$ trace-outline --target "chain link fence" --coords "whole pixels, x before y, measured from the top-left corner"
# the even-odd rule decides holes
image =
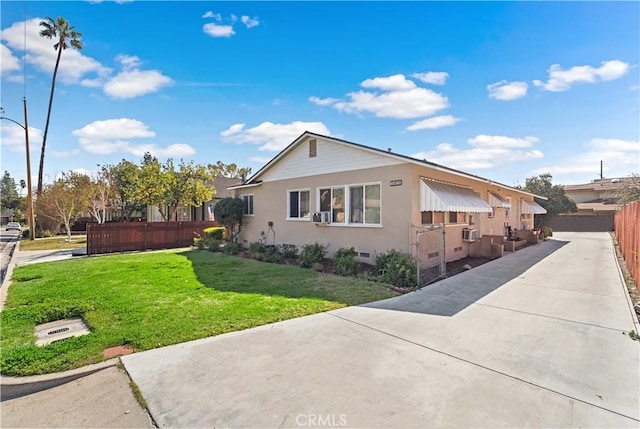
[[[416,263],[417,269],[417,287],[422,287],[439,279],[445,276],[446,272],[445,247],[445,231],[444,224],[411,226],[412,250]]]

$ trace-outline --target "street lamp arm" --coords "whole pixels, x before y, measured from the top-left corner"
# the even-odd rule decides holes
[[[24,130],[26,130],[26,127],[20,123],[10,118],[2,116],[0,116],[0,120],[2,119],[7,120],[14,123],[15,124],[19,126]]]

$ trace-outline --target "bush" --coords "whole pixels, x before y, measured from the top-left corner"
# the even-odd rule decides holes
[[[299,263],[301,267],[308,268],[312,267],[313,264],[321,262],[326,255],[327,247],[317,243],[312,244],[307,244],[303,246],[300,255]]]
[[[283,244],[281,247],[281,253],[284,258],[292,259],[297,258],[298,254],[298,248],[296,245],[290,244]]]
[[[213,252],[221,252],[222,250],[221,248],[222,240],[217,240],[211,239],[209,240],[208,241],[208,249]]]
[[[417,283],[416,263],[411,255],[405,254],[393,249],[385,253],[376,255],[376,267],[381,281],[386,283],[401,287],[407,287],[412,288],[416,287]]]
[[[353,246],[349,248],[341,248],[336,251],[333,257],[336,274],[343,275],[343,276],[356,275],[359,266],[359,262],[357,258],[357,253]]]
[[[202,237],[197,236],[199,237],[194,238],[194,246],[199,250],[203,250],[207,248],[207,240],[202,238]]]
[[[224,236],[224,232],[225,228],[223,227],[208,227],[210,228],[205,228],[203,231],[206,237],[210,239],[217,240],[223,240]]]
[[[241,246],[239,243],[232,242],[228,242],[227,244],[226,242],[222,250],[224,254],[236,255],[240,252]]]
[[[542,238],[545,238],[550,237],[553,235],[553,231],[551,227],[547,226],[543,226],[541,229],[542,234]]]
[[[21,236],[24,240],[25,239],[29,238],[29,230],[30,229],[26,228],[22,230]]]
[[[266,251],[266,247],[263,243],[257,242],[253,242],[255,243],[250,243],[249,248],[249,253],[252,254],[256,253],[260,254],[264,254]]]

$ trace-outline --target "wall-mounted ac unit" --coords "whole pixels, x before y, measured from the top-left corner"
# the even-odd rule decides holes
[[[462,235],[463,241],[472,242],[476,241],[479,237],[479,235],[478,230],[474,229],[463,229],[462,231]]]
[[[330,214],[332,214],[328,211],[324,211],[320,212],[314,212],[312,216],[312,219],[313,223],[320,224],[327,224],[331,223],[331,218]]]

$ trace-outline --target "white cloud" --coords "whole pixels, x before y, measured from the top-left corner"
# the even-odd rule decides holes
[[[309,101],[317,105],[321,106],[325,106],[332,105],[339,101],[338,99],[332,98],[321,98],[314,96],[312,96],[308,98]]]
[[[259,163],[265,164],[269,162],[272,159],[268,157],[266,157],[253,156],[249,158],[249,161]]]
[[[425,129],[435,129],[454,125],[462,119],[458,118],[451,115],[443,115],[425,119],[417,122],[405,128],[410,131],[415,131]]]
[[[330,135],[329,129],[321,122],[308,122],[297,121],[286,124],[276,124],[269,122],[264,122],[254,128],[245,129],[245,124],[235,124],[220,133],[226,142],[260,144],[259,150],[275,152],[283,149],[304,132],[307,131],[325,135]]]
[[[66,158],[77,155],[81,152],[77,149],[73,149],[75,150],[65,151],[52,151],[51,153],[54,157],[65,158]]]
[[[213,13],[212,11],[208,11],[204,14],[203,14],[202,18],[212,18],[219,22],[223,19],[219,13]]]
[[[25,21],[17,22],[0,32],[0,38],[5,41],[9,48],[19,51],[25,51],[25,24],[26,26],[26,50],[25,55],[26,61],[40,71],[50,74],[54,68],[56,60],[56,51],[53,47],[56,41],[39,36],[40,29],[39,24],[44,18],[35,18]],[[82,54],[74,48],[69,47],[62,54],[62,59],[59,66],[58,77],[60,81],[67,84],[79,82],[87,73],[102,76],[108,75],[111,70],[92,58]]]
[[[534,85],[546,91],[559,92],[568,90],[573,84],[580,83],[594,83],[600,81],[607,81],[617,79],[626,74],[630,68],[629,64],[618,60],[603,61],[598,69],[588,65],[575,66],[565,70],[558,64],[553,64],[548,70],[548,78],[547,82],[536,80],[533,81]]]
[[[540,168],[534,171],[534,174],[550,173],[554,176],[559,176],[575,174],[591,174],[592,177],[598,177],[600,170],[600,161],[603,161],[605,174],[614,177],[626,176],[631,172],[640,172],[640,142],[609,138],[607,139],[599,138],[595,138],[584,144],[585,151],[572,157],[565,162],[558,163],[547,167]]]
[[[371,91],[360,90],[348,93],[347,100],[340,100],[333,98],[320,98],[316,96],[309,97],[309,101],[322,106],[331,106],[337,110],[347,113],[358,114],[362,112],[369,112],[378,117],[401,119],[412,119],[430,116],[448,107],[449,103],[447,97],[430,89],[419,87],[400,73],[386,77],[377,77],[365,80],[360,84],[363,88],[375,90]]]
[[[228,38],[234,35],[235,31],[233,30],[233,26],[229,25],[221,25],[213,23],[208,23],[203,25],[203,31],[207,34],[215,38],[223,37]]]
[[[120,54],[115,57],[115,60],[119,62],[124,70],[128,70],[135,69],[139,68],[142,64],[142,63],[139,57],[130,55]]]
[[[150,93],[157,92],[160,88],[173,85],[174,81],[157,70],[149,70],[143,71],[135,69],[131,70],[126,70],[121,72],[106,82],[103,89],[105,94],[111,97],[119,99],[126,99],[136,97]]]
[[[439,144],[434,150],[421,152],[411,155],[415,158],[421,159],[459,169],[487,169],[513,162],[544,158],[543,153],[538,149],[524,150],[531,147],[539,140],[534,137],[517,138],[502,136],[479,135],[468,140],[471,149],[459,149],[448,143]]]
[[[2,121],[2,126],[0,126],[0,142],[3,147],[8,149],[13,152],[26,152],[25,136],[25,132],[22,127],[7,121]],[[30,152],[41,149],[42,132],[39,128],[29,127],[29,132]]]
[[[18,58],[17,58],[11,53],[10,49],[3,44],[0,44],[0,63],[2,66],[0,69],[1,74],[4,76],[9,73],[21,69],[20,63]]]
[[[447,72],[430,72],[423,73],[415,73],[411,75],[413,77],[425,83],[437,85],[444,85],[449,75]]]
[[[130,143],[130,139],[155,137],[155,132],[149,130],[147,125],[138,120],[126,118],[118,118],[92,122],[80,129],[71,132],[78,137],[81,148],[88,152],[95,154],[109,154],[119,152],[129,153],[142,157],[146,151],[157,157],[181,157],[195,155],[195,149],[189,145],[180,143],[170,145],[162,148],[150,143]]]
[[[506,101],[513,100],[526,96],[528,88],[528,83],[519,81],[509,82],[503,80],[486,86],[490,96],[488,97]]]
[[[259,20],[256,18],[252,18],[244,14],[241,18],[241,22],[246,25],[247,29],[249,29],[259,25]]]
[[[401,91],[410,90],[416,88],[416,84],[408,79],[402,74],[397,74],[387,77],[379,77],[364,80],[360,85],[364,88],[373,88],[385,91]]]
[[[349,113],[370,112],[379,117],[402,119],[410,119],[429,116],[439,111],[449,107],[448,98],[429,89],[421,88],[415,88],[410,90],[394,91],[379,94],[363,91],[352,92],[348,94],[350,101],[334,103],[334,107],[338,110]]]

